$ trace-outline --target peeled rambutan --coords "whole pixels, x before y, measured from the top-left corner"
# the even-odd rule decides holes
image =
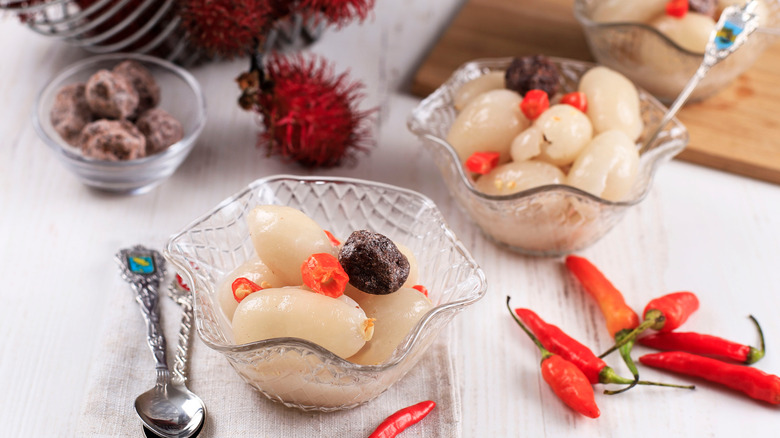
[[[330,24],[341,27],[356,19],[360,21],[365,19],[374,6],[376,0],[302,0],[296,5],[296,10],[306,15],[312,15],[317,18],[323,18]]]
[[[357,102],[364,97],[362,82],[349,80],[347,73],[335,74],[332,66],[325,59],[312,54],[305,57],[299,54],[285,57],[279,54],[272,54],[266,59],[253,108],[260,113],[265,130],[260,135],[260,144],[267,148],[269,155],[279,155],[307,167],[334,167],[355,159],[358,152],[367,152],[370,139],[370,117],[374,110],[360,111]]]
[[[274,19],[272,6],[268,0],[179,0],[179,7],[182,24],[187,31],[191,42],[196,46],[205,50],[211,55],[217,55],[227,58],[231,58],[235,56],[245,56],[257,50],[257,45],[273,24]]]

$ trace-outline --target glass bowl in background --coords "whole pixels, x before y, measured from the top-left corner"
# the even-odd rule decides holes
[[[244,380],[270,399],[303,410],[331,411],[355,407],[376,397],[401,378],[416,364],[439,333],[458,313],[481,298],[487,289],[483,272],[446,224],[437,208],[431,200],[415,192],[378,183],[340,178],[303,178],[281,175],[257,180],[170,238],[164,249],[164,256],[174,265],[194,291],[196,328],[205,344],[223,355]],[[217,286],[229,272],[255,254],[246,219],[248,214],[255,206],[264,204],[285,205],[299,209],[336,236],[348,236],[353,230],[368,229],[381,233],[411,249],[418,260],[420,282],[428,288],[434,308],[425,314],[387,362],[379,365],[360,365],[350,362],[311,342],[295,338],[276,338],[237,346],[233,340],[230,323],[221,311],[217,297]]]
[[[39,136],[54,153],[56,157],[86,185],[104,191],[135,194],[148,191],[172,175],[191,151],[206,122],[205,100],[197,80],[187,71],[165,60],[144,55],[129,53],[118,53],[96,56],[80,61],[66,68],[49,82],[38,95],[33,112],[33,124]],[[184,135],[182,139],[161,152],[134,160],[118,161],[99,160],[83,156],[79,148],[67,144],[55,130],[50,120],[50,112],[57,93],[63,86],[86,81],[93,74],[101,69],[111,69],[124,60],[136,60],[149,70],[160,88],[160,101],[157,107],[166,110],[182,124]]]
[[[681,47],[649,24],[634,22],[597,22],[595,12],[605,0],[574,0],[574,15],[581,25],[592,54],[599,63],[620,72],[661,101],[668,104],[674,100],[699,67],[703,59],[703,53],[692,52]],[[776,37],[757,32],[750,36],[746,44],[710,70],[690,96],[689,102],[705,99],[726,86],[738,76],[751,67],[765,49],[774,42]],[[780,0],[765,0],[767,14],[762,19],[762,26],[780,27]]]
[[[636,181],[623,201],[608,201],[573,187],[562,185],[547,185],[504,196],[487,195],[477,190],[471,177],[464,169],[454,149],[445,139],[456,116],[453,100],[456,91],[466,82],[492,71],[505,70],[511,62],[511,58],[479,60],[467,63],[455,71],[451,77],[413,110],[408,120],[408,128],[423,140],[423,145],[430,151],[452,196],[456,198],[460,206],[482,230],[486,236],[498,244],[514,251],[530,255],[559,256],[580,250],[594,243],[610,230],[623,216],[627,209],[639,203],[649,191],[654,174],[658,167],[684,149],[688,141],[688,131],[677,119],[673,119],[641,155]],[[644,123],[644,131],[639,139],[639,144],[655,130],[666,112],[666,108],[647,92],[639,89],[641,112]],[[561,72],[561,93],[576,91],[579,79],[593,64],[563,59],[551,58]]]

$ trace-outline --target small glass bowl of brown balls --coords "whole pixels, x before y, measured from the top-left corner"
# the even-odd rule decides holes
[[[66,68],[49,82],[39,94],[33,112],[33,124],[39,135],[61,161],[87,186],[109,192],[135,194],[147,192],[171,176],[190,153],[205,124],[206,116],[205,100],[197,80],[187,71],[165,60],[141,54],[115,53],[88,58]]]

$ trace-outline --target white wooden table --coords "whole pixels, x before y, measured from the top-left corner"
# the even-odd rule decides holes
[[[140,243],[161,247],[167,236],[256,178],[277,173],[307,174],[304,169],[267,158],[255,145],[258,128],[253,116],[237,108],[235,77],[248,66],[244,61],[211,64],[192,71],[205,88],[209,121],[193,153],[172,178],[150,193],[133,197],[113,196],[86,189],[58,162],[34,132],[29,118],[36,93],[57,70],[87,55],[80,50],[35,35],[10,16],[0,22],[0,248],[0,392],[1,437],[73,436],[89,376],[90,358],[96,353],[96,327],[111,300],[106,290],[117,274],[112,256],[118,248]],[[431,159],[405,127],[406,115],[419,100],[404,94],[404,85],[430,44],[457,8],[459,1],[418,2],[409,0],[378,3],[374,18],[365,24],[329,33],[312,48],[368,84],[366,106],[380,106],[378,146],[354,168],[338,168],[317,173],[372,179],[417,190],[432,198],[489,277],[487,297],[457,317],[457,369],[463,403],[462,436],[602,437],[609,436],[769,436],[780,428],[779,409],[697,380],[696,392],[642,387],[617,396],[596,395],[603,415],[597,421],[578,416],[560,403],[539,376],[539,354],[510,318],[503,304],[508,293],[516,306],[528,306],[600,352],[610,344],[599,310],[568,276],[559,259],[531,258],[501,250],[485,239],[452,202]],[[780,373],[780,292],[776,275],[780,260],[780,187],[674,161],[659,171],[652,193],[606,237],[582,253],[601,268],[639,312],[650,298],[672,291],[691,290],[700,296],[702,307],[684,327],[755,345],[756,335],[747,315],[754,314],[764,326],[769,354],[755,366],[772,373]],[[688,380],[642,367],[643,378],[679,382]],[[622,374],[628,374],[615,356],[609,362]]]

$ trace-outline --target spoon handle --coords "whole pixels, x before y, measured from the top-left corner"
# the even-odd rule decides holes
[[[178,345],[176,351],[175,358],[171,373],[175,383],[185,385],[187,380],[187,371],[191,334],[193,315],[192,296],[190,292],[180,286],[178,282],[174,278],[169,287],[169,295],[179,304],[182,309],[182,313],[178,338]]]
[[[136,300],[139,304],[147,326],[147,341],[155,360],[155,367],[158,371],[158,378],[162,370],[166,376],[168,368],[166,357],[166,342],[160,321],[159,308],[159,296],[158,291],[160,283],[165,275],[165,260],[159,252],[138,245],[128,249],[122,249],[116,254],[115,258],[120,267],[120,271],[124,279],[128,282],[136,294]]]

